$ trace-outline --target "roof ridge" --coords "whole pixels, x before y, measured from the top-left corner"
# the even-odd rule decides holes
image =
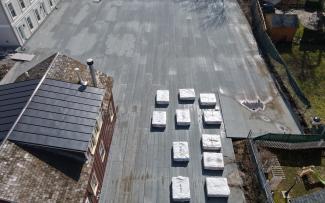
[[[46,71],[40,80],[40,81],[37,85],[35,89],[26,103],[19,115],[10,129],[7,134],[4,138],[0,144],[0,154],[3,149],[3,146],[4,144],[8,139],[11,133],[12,133],[16,126],[19,121],[27,108],[36,94],[42,84],[46,78],[48,73],[52,67],[57,58],[60,54],[58,51],[48,67]]]

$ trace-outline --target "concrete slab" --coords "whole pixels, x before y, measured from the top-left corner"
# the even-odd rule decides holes
[[[176,109],[176,121],[177,125],[182,126],[187,126],[191,124],[191,118],[189,109]]]
[[[221,143],[221,139],[220,135],[216,134],[202,134],[202,149],[205,150],[220,150],[222,146]]]
[[[184,162],[188,162],[190,159],[189,149],[188,142],[173,142],[173,160],[176,161]]]
[[[200,93],[200,96],[199,101],[201,106],[215,106],[217,102],[217,101],[216,97],[214,93]]]
[[[195,100],[195,90],[193,89],[179,89],[179,99],[184,101],[188,101]]]
[[[223,155],[222,153],[210,152],[203,152],[203,163],[204,169],[209,170],[223,170],[224,168],[224,164]]]
[[[230,190],[228,185],[227,178],[213,177],[207,177],[206,180],[206,184],[207,196],[210,197],[228,197],[230,194]]]
[[[156,103],[159,104],[164,105],[168,105],[169,103],[169,90],[157,90],[156,97]]]
[[[204,110],[203,113],[203,120],[205,124],[212,125],[218,125],[222,123],[221,111],[213,110]]]
[[[154,111],[152,117],[152,127],[158,127],[162,128],[166,127],[167,120],[167,116],[165,111]]]
[[[172,197],[173,201],[180,202],[190,201],[191,197],[190,192],[190,186],[189,179],[188,177],[178,176],[176,177],[172,177]]]

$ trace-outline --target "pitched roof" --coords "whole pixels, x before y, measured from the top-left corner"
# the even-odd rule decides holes
[[[39,145],[43,147],[53,148],[57,148],[70,151],[86,152],[98,117],[105,91],[106,90],[87,86],[85,90],[80,90],[81,85],[48,79],[45,79],[37,90],[18,122],[9,136],[9,140],[31,145]]]
[[[25,105],[30,97],[32,93],[35,89],[40,80],[29,80],[31,81],[26,81],[15,83],[0,86],[0,141],[5,137]]]

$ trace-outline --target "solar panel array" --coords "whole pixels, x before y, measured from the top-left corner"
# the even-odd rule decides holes
[[[32,145],[37,145],[45,147],[55,148],[73,151],[86,152],[98,117],[102,101],[105,93],[104,89],[89,87],[82,89],[80,85],[59,81],[49,79],[45,79],[36,93],[9,137],[9,140]]]
[[[2,141],[7,134],[27,102],[40,80],[28,80],[30,81],[18,82],[0,86],[0,141]]]

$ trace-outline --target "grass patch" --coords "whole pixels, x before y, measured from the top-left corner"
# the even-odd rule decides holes
[[[296,177],[300,177],[297,175],[302,171],[302,167],[307,166],[314,165],[315,167],[314,171],[318,172],[325,180],[325,157],[322,157],[321,150],[315,150],[293,151],[287,151],[277,150],[272,152],[277,155],[278,159],[285,174],[286,179],[282,181],[279,185],[277,189],[274,193],[274,199],[276,203],[286,203],[282,196],[281,191],[286,191],[292,186],[295,181]],[[298,182],[293,188],[290,192],[291,199],[293,198],[312,193],[325,187],[316,180],[317,184],[311,185],[304,183],[301,178],[298,178]]]
[[[292,73],[301,89],[309,100],[311,104],[311,108],[307,110],[303,109],[302,111],[305,119],[307,122],[313,116],[317,116],[321,117],[324,124],[325,116],[325,52],[324,45],[323,47],[316,43],[314,44],[306,44],[302,45],[301,40],[303,38],[306,31],[301,24],[295,35],[294,42],[291,44],[285,44],[277,45],[277,48],[282,57],[286,62],[289,67],[291,73]],[[284,68],[279,65],[275,67],[279,73],[284,80],[286,79]],[[288,86],[286,81],[283,82]],[[314,37],[317,39],[317,36]],[[310,38],[310,34],[308,37]]]

